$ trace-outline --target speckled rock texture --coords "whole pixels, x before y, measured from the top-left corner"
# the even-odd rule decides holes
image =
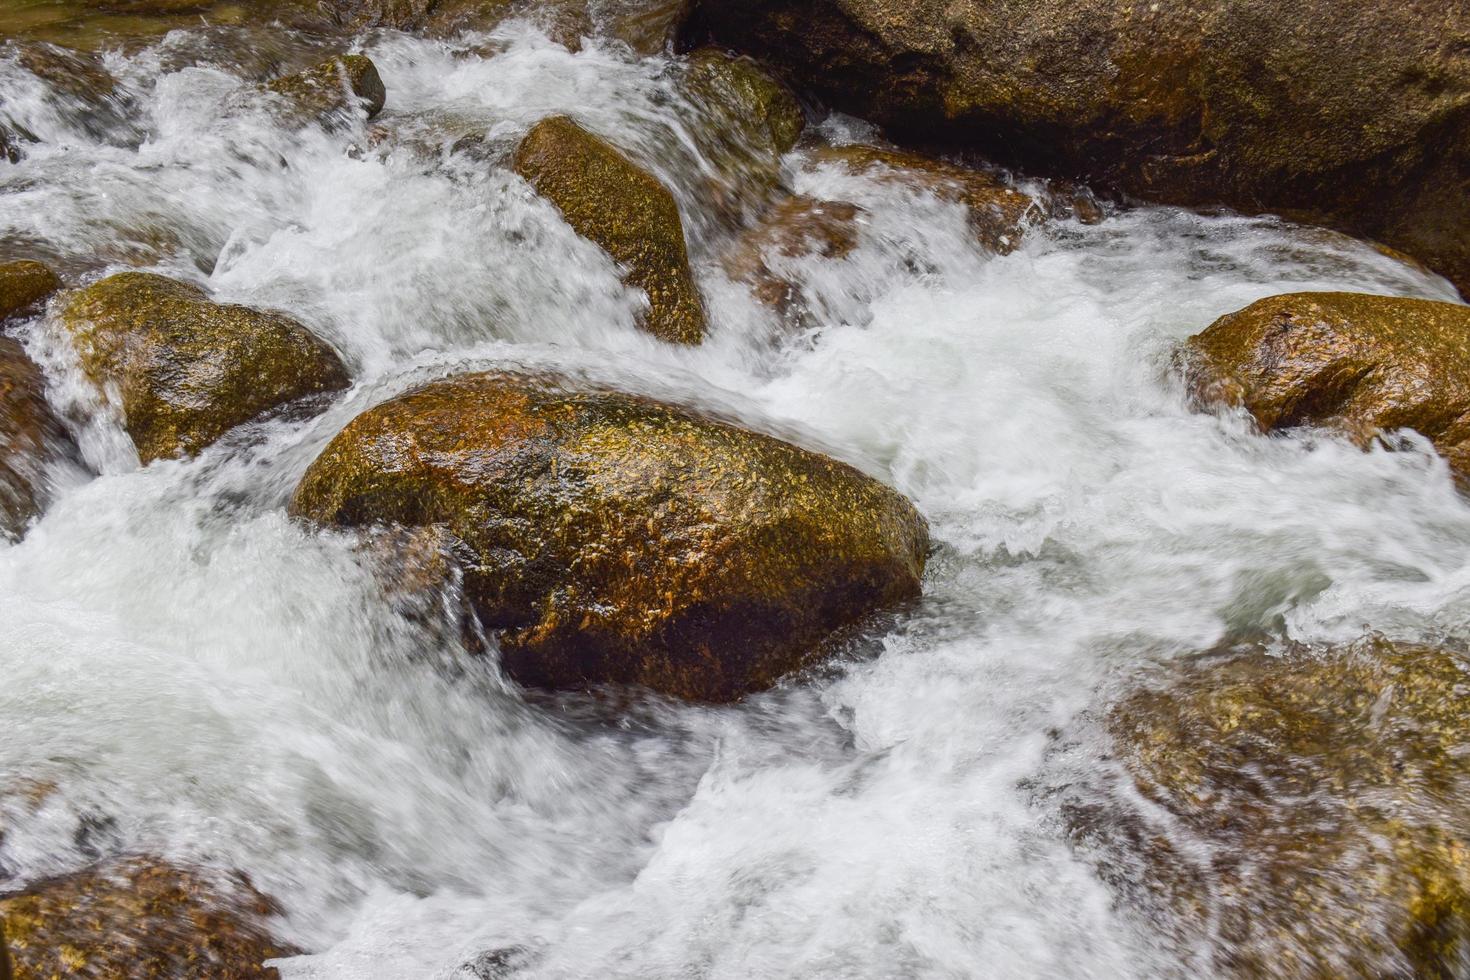
[[[1410,427],[1429,438],[1461,476],[1470,474],[1470,307],[1450,303],[1339,292],[1289,294],[1271,297],[1220,319],[1188,341],[1182,359],[1195,392],[1203,403],[1242,406],[1266,432],[1306,425],[1327,426],[1365,443],[1380,433]]]
[[[359,105],[370,119],[382,110],[386,97],[385,88],[373,62],[365,56],[348,54],[331,58],[310,69],[266,83],[266,89],[284,100],[290,120],[303,123],[313,119],[325,119]]]
[[[576,389],[550,377],[484,372],[434,382],[388,401],[354,419],[309,468],[292,499],[294,513],[338,527],[441,525],[459,540],[464,557],[464,589],[487,629],[499,632],[504,667],[511,676],[534,687],[576,688],[608,682],[637,684],[686,700],[729,701],[761,689],[808,661],[832,632],[918,594],[928,543],[926,523],[903,497],[843,463],[675,406],[612,391]]]
[[[602,248],[626,269],[625,282],[647,293],[650,305],[642,324],[652,334],[670,342],[697,344],[702,338],[705,325],[704,307],[690,270],[682,222],[673,196],[657,179],[627,159],[618,149],[563,115],[542,120],[524,138],[514,153],[513,169],[556,206],[573,229]]]
[[[1285,213],[1380,241],[1419,257],[1465,289],[1470,285],[1470,238],[1463,233],[1470,192],[1470,6],[1459,0],[1298,0],[1160,0],[1141,4],[1116,0],[701,0],[688,34],[694,41],[712,39],[769,60],[801,87],[910,141],[970,146],[1009,166],[1107,184],[1155,201]]]
[[[1095,852],[1119,887],[1131,887],[1117,872],[1137,861],[1132,887],[1161,901],[1184,943],[1216,950],[1206,974],[1242,977],[1459,977],[1470,948],[1470,815],[1459,803],[1470,789],[1470,674],[1463,654],[1374,638],[1343,649],[1290,651],[1280,657],[1255,649],[1217,653],[1172,666],[1112,708],[1105,723],[1125,779],[1146,805],[1131,804],[1131,792],[1115,793],[1109,803],[1072,810],[1073,829]]]
[[[384,27],[444,38],[465,30],[490,31],[510,17],[525,17],[539,24],[552,39],[576,51],[583,37],[597,37],[624,43],[638,56],[650,55],[666,50],[689,12],[690,0],[323,0],[336,23],[349,30]]]
[[[143,461],[196,453],[239,424],[305,396],[340,390],[349,385],[349,374],[335,351],[296,321],[282,314],[213,303],[204,291],[192,285],[149,273],[131,272],[115,275],[64,297],[60,317],[78,351],[84,373],[107,394],[118,396],[127,428]]]
[[[21,260],[0,264],[0,321],[35,308],[62,286],[60,279],[44,263],[28,260]]]
[[[215,980],[277,980],[279,971],[263,966],[263,961],[299,952],[274,941],[262,925],[274,911],[270,901],[242,882],[169,865],[149,858],[130,858],[106,863],[75,874],[36,883],[15,894],[0,895],[0,912],[14,980],[62,980],[66,978],[153,980],[206,977]]]
[[[15,538],[20,536],[31,519],[40,514],[48,494],[46,470],[52,464],[75,456],[75,444],[44,398],[44,377],[18,343],[10,338],[0,338],[0,536]]]

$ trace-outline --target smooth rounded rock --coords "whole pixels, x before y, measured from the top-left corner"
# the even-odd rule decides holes
[[[918,594],[928,543],[926,523],[903,497],[841,462],[682,408],[614,391],[577,389],[549,376],[485,373],[433,381],[354,418],[308,469],[293,497],[293,512],[332,526],[439,526],[457,538],[465,592],[486,628],[499,633],[504,666],[511,676],[530,685],[572,689],[602,683],[631,683],[692,700],[729,701],[766,687],[808,661],[832,632]]]

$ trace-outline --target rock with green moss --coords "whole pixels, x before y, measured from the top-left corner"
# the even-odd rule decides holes
[[[43,263],[30,260],[21,260],[0,264],[0,320],[34,309],[61,287],[62,283],[55,273]]]
[[[692,97],[728,119],[728,123],[746,143],[778,156],[794,147],[805,125],[804,113],[794,94],[777,78],[752,59],[731,54],[719,48],[706,47],[689,54],[686,69],[686,85]]]
[[[1154,901],[1188,947],[1209,949],[1211,972],[1239,977],[1457,977],[1470,953],[1470,812],[1462,805],[1470,791],[1470,661],[1448,650],[1371,639],[1347,648],[1271,655],[1259,650],[1231,651],[1176,665],[1111,708],[1106,724],[1124,776],[1133,785],[1116,788],[1104,804],[1073,810],[1073,829],[1092,846],[1117,886]]]
[[[625,281],[648,295],[649,307],[642,323],[646,330],[667,341],[694,344],[702,339],[705,323],[704,307],[690,270],[682,222],[673,196],[656,178],[627,159],[620,150],[563,115],[542,120],[525,137],[514,152],[514,170],[557,207],[573,230],[601,247],[626,270]]]
[[[115,394],[142,461],[196,453],[234,427],[297,399],[345,388],[350,380],[338,353],[296,321],[282,314],[213,303],[204,291],[192,285],[149,273],[129,272],[110,277],[65,297],[60,316],[79,354],[84,373],[110,397]]]
[[[0,337],[0,535],[14,539],[20,536],[30,521],[40,514],[49,492],[47,477],[52,466],[75,457],[75,447],[69,434],[44,397],[45,383],[41,372],[15,340]]]
[[[279,972],[262,964],[266,961],[300,952],[273,939],[265,926],[276,911],[272,903],[238,876],[222,876],[139,857],[112,861],[66,876],[37,882],[17,892],[0,896],[0,915],[14,980],[128,977],[137,980],[171,980],[183,977],[209,977],[218,980],[277,980]]]
[[[1470,308],[1459,304],[1341,292],[1287,294],[1270,297],[1220,319],[1189,341],[1182,357],[1194,389],[1201,401],[1241,406],[1268,432],[1304,425],[1326,426],[1363,442],[1396,429],[1413,429],[1428,437],[1461,475],[1470,474]]]
[[[968,146],[1008,166],[1111,185],[1139,197],[1187,205],[1218,205],[1303,218],[1400,248],[1470,289],[1470,244],[1462,219],[1470,208],[1470,57],[1470,7],[1461,0],[1360,0],[1346,5],[1338,0],[1031,0],[701,0],[691,32],[763,58],[836,107],[875,121],[894,136],[917,143]]]
[[[573,387],[554,377],[485,372],[433,382],[391,400],[353,419],[309,468],[293,496],[293,512],[333,526],[440,526],[456,539],[463,563],[463,587],[485,627],[498,633],[505,669],[528,685],[574,689],[602,683],[638,684],[686,700],[729,701],[761,689],[808,661],[833,632],[918,594],[927,550],[927,526],[906,499],[847,465],[679,407],[622,393]]]
[[[382,110],[386,97],[384,86],[373,62],[365,56],[349,54],[331,58],[310,69],[270,81],[265,86],[266,90],[281,99],[289,120],[302,123],[313,120],[326,120],[360,106],[370,119]]]

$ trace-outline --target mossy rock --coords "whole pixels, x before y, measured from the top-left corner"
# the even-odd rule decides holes
[[[556,205],[575,232],[600,246],[626,270],[626,283],[647,293],[650,305],[642,324],[648,331],[667,341],[692,344],[701,341],[705,325],[704,307],[690,270],[682,222],[673,196],[657,179],[627,159],[618,149],[563,115],[542,120],[523,139],[514,153],[514,168],[537,192]]]
[[[1098,857],[1114,869],[1137,860],[1144,894],[1162,898],[1171,923],[1191,949],[1209,932],[1215,971],[1240,977],[1455,977],[1470,954],[1470,813],[1462,804],[1470,795],[1470,674],[1465,656],[1445,650],[1372,638],[1347,648],[1273,656],[1259,650],[1230,651],[1174,666],[1112,707],[1106,724],[1123,771],[1149,805],[1140,808],[1123,789],[1073,827],[1103,849]]]
[[[927,526],[907,500],[847,465],[682,408],[614,391],[576,389],[552,377],[483,372],[433,382],[357,416],[307,470],[293,497],[292,512],[333,526],[441,526],[455,537],[463,557],[463,587],[485,628],[499,633],[504,667],[511,676],[534,687],[575,688],[610,682],[638,684],[686,700],[729,701],[764,688],[807,661],[832,632],[918,594],[927,550]]]
[[[0,264],[0,320],[31,310],[61,288],[61,281],[52,270],[42,263],[28,259]]]
[[[79,353],[84,373],[109,395],[116,391],[128,430],[143,462],[197,452],[236,426],[299,398],[344,389],[351,379],[335,350],[286,315],[213,302],[198,287],[153,274],[129,272],[115,275],[67,296],[60,317]]]
[[[183,977],[209,977],[218,980],[278,980],[279,971],[262,965],[265,960],[294,955],[300,951],[273,940],[264,925],[275,912],[272,903],[245,882],[140,857],[111,861],[74,874],[35,883],[18,892],[0,897],[0,912],[14,980],[126,977],[138,980],[172,980]]]
[[[801,281],[780,270],[780,260],[816,256],[832,260],[844,260],[857,246],[862,208],[849,202],[820,200],[795,194],[782,201],[765,214],[760,221],[740,235],[720,260],[729,278],[748,284],[755,299],[784,318],[800,325],[805,305]]]
[[[312,68],[267,82],[265,88],[285,101],[289,118],[294,121],[325,120],[360,106],[370,119],[382,110],[386,97],[385,88],[373,62],[365,56],[350,54],[333,57]]]
[[[1045,219],[1046,213],[1031,197],[1009,186],[998,176],[988,171],[961,166],[914,153],[866,144],[846,144],[821,148],[813,154],[813,164],[837,164],[852,172],[885,182],[929,193],[943,200],[961,205],[967,210],[970,227],[976,238],[988,251],[1006,255],[1019,246],[1028,227]]]
[[[1182,357],[1194,391],[1202,401],[1243,407],[1266,432],[1307,425],[1327,426],[1365,443],[1382,432],[1410,428],[1428,437],[1461,475],[1470,474],[1470,307],[1450,303],[1340,292],[1286,294],[1267,298],[1222,318],[1188,341]]]
[[[805,115],[794,94],[776,77],[752,59],[732,54],[719,48],[705,47],[689,54],[686,69],[686,85],[694,97],[712,106],[738,128],[746,142],[766,148],[774,155],[784,154],[795,146],[805,125]]]
[[[41,372],[16,341],[0,337],[0,535],[12,538],[19,537],[31,519],[39,515],[47,497],[46,472],[51,465],[74,456],[75,447],[69,434],[44,397],[45,383]]]
[[[1409,252],[1470,290],[1470,237],[1464,234],[1464,216],[1470,209],[1470,59],[1470,7],[1461,0],[1360,0],[1346,5],[1337,0],[1032,0],[1022,3],[968,0],[702,0],[688,34],[758,56],[835,107],[881,124],[889,135],[915,144],[967,147],[1003,164],[1043,175],[1080,179],[1165,203],[1276,213],[1326,225]]]

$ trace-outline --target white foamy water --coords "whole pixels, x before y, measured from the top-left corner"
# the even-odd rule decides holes
[[[1070,850],[1057,812],[1032,790],[1054,730],[1104,701],[1143,666],[1258,630],[1305,641],[1352,640],[1370,626],[1392,637],[1470,639],[1470,510],[1429,451],[1362,452],[1330,437],[1259,438],[1239,419],[1191,412],[1169,365],[1177,343],[1224,313],[1275,292],[1337,288],[1453,299],[1449,286],[1363,246],[1271,221],[1138,207],[1093,226],[1054,221],[1002,259],[980,252],[953,204],[788,156],[792,189],[864,206],[858,249],[845,259],[785,259],[814,308],[812,331],[796,336],[718,271],[726,229],[701,196],[717,164],[700,155],[701,110],[680,93],[678,62],[594,45],[572,55],[521,24],[456,47],[391,36],[366,41],[390,95],[377,122],[285,132],[241,76],[176,54],[186,37],[108,64],[122,80],[120,119],[99,131],[12,60],[0,60],[0,114],[41,138],[18,166],[0,165],[0,239],[101,272],[137,264],[206,284],[219,298],[288,310],[343,351],[357,384],[320,418],[247,425],[194,460],[140,466],[115,418],[79,379],[55,325],[40,317],[22,328],[98,475],[61,474],[57,501],[20,544],[0,548],[0,783],[55,782],[42,803],[0,794],[0,872],[16,883],[77,867],[103,854],[141,851],[243,871],[284,906],[283,934],[313,953],[281,963],[286,977],[1128,977],[1185,970]],[[836,664],[730,708],[638,703],[617,712],[577,699],[529,699],[447,633],[393,611],[343,539],[290,522],[283,502],[313,455],[355,413],[427,377],[503,364],[550,365],[610,384],[720,411],[848,461],[909,495],[931,521],[935,544],[921,605],[879,626]],[[647,164],[677,193],[713,328],[699,349],[672,348],[635,329],[641,298],[620,285],[616,267],[503,166],[503,154],[537,118],[567,111]],[[838,139],[861,125],[833,118],[820,129]]]

